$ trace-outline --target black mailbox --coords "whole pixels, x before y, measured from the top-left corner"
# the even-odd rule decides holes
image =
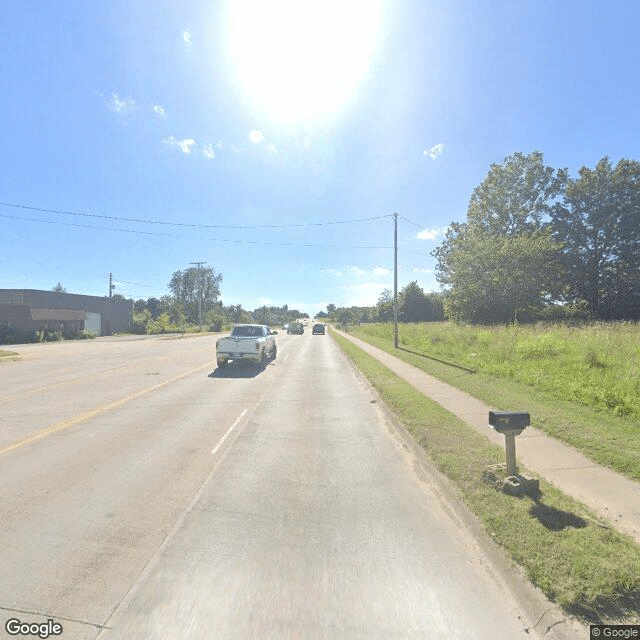
[[[499,432],[518,430],[521,432],[526,427],[530,426],[530,414],[527,412],[490,411],[489,411],[489,425],[495,430]]]

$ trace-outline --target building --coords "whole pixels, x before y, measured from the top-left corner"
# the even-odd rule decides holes
[[[132,322],[132,302],[127,300],[40,290],[20,289],[0,289],[0,342],[4,336],[16,336],[11,342],[18,342],[30,339],[37,330],[52,331],[60,330],[67,339],[83,330],[91,331],[100,337],[119,332],[130,331]]]

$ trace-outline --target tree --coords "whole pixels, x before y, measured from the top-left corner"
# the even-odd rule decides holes
[[[503,323],[518,320],[532,320],[541,309],[552,301],[550,293],[554,288],[558,270],[558,250],[551,238],[551,229],[512,236],[491,236],[484,231],[459,225],[464,231],[458,232],[450,230],[445,241],[448,249],[439,253],[438,260],[437,278],[444,285],[449,287],[444,299],[444,310],[449,319],[458,322],[487,323]]]
[[[504,322],[533,317],[558,295],[559,245],[554,242],[547,217],[553,212],[567,179],[567,170],[555,170],[544,165],[541,152],[526,155],[516,153],[506,158],[502,165],[493,164],[487,176],[472,194],[465,223],[452,223],[442,244],[432,253],[437,259],[436,275],[439,282],[446,287],[444,309],[449,318],[456,321],[485,322]]]
[[[427,314],[427,300],[423,290],[416,281],[412,281],[401,290],[398,295],[398,312],[399,320],[403,322],[418,322],[426,320]]]
[[[327,308],[327,313],[329,318],[331,318],[335,317],[336,309],[336,305],[334,304],[328,304],[326,308]]]
[[[57,285],[52,288],[52,291],[55,292],[66,293],[67,291],[67,289],[59,282],[58,281]]]
[[[470,199],[467,215],[467,222],[472,227],[478,227],[491,236],[514,235],[534,232],[547,225],[545,219],[552,214],[557,199],[563,191],[567,182],[567,169],[561,169],[556,172],[550,167],[544,165],[542,152],[533,152],[528,155],[517,152],[505,158],[502,164],[492,164],[487,176],[474,191]]]
[[[393,294],[389,288],[385,288],[381,293],[376,304],[378,319],[382,322],[391,322],[394,316],[393,303],[394,301]]]
[[[562,255],[566,287],[566,299],[573,304],[584,300],[590,315],[596,318],[640,318],[640,265],[637,258],[640,253],[640,162],[621,159],[614,169],[608,158],[604,156],[593,170],[583,166],[579,171],[579,178],[569,180],[562,205],[557,205],[553,213],[554,239],[563,246]]]
[[[185,269],[174,272],[168,286],[174,298],[180,305],[188,321],[195,324],[199,322],[214,305],[220,294],[220,285],[222,281],[222,274],[216,274],[214,267],[197,268],[193,266]]]
[[[441,296],[438,294],[425,294],[422,288],[418,285],[417,281],[413,281],[404,287],[398,294],[398,311],[399,319],[403,322],[416,322],[439,321],[444,319],[444,315]]]

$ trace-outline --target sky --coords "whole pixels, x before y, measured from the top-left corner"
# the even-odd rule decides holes
[[[640,3],[635,0],[322,0],[222,0],[167,2],[152,0],[4,0],[0,29],[0,241],[0,288],[51,290],[59,281],[70,293],[106,296],[111,272],[116,292],[133,299],[165,296],[172,274],[200,261],[222,274],[221,301],[251,310],[262,305],[285,305],[313,315],[327,306],[374,305],[384,288],[393,289],[394,212],[398,214],[398,288],[416,280],[425,291],[439,291],[432,254],[452,221],[464,222],[470,197],[492,166],[513,153],[543,152],[546,164],[576,174],[581,166],[593,167],[601,157],[640,159],[640,37]]]

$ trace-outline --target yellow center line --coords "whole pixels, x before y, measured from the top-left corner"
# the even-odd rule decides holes
[[[170,358],[174,358],[176,354],[167,354],[167,355],[144,358],[139,361],[130,363],[116,367],[104,369],[91,374],[88,374],[72,378],[48,385],[30,389],[18,394],[0,400],[0,405],[7,404],[16,400],[21,400],[28,396],[42,394],[43,392],[51,390],[67,384],[71,384],[86,381],[100,376],[106,374],[140,365],[150,360],[154,361]]]
[[[173,382],[207,367],[211,367],[211,362],[176,376],[159,384],[147,388],[121,399],[88,412],[79,415],[56,423],[22,440],[16,442],[4,448],[0,449],[0,456],[5,454],[27,444],[37,441],[49,435],[80,423],[98,415],[104,412],[120,406],[143,395]]]

